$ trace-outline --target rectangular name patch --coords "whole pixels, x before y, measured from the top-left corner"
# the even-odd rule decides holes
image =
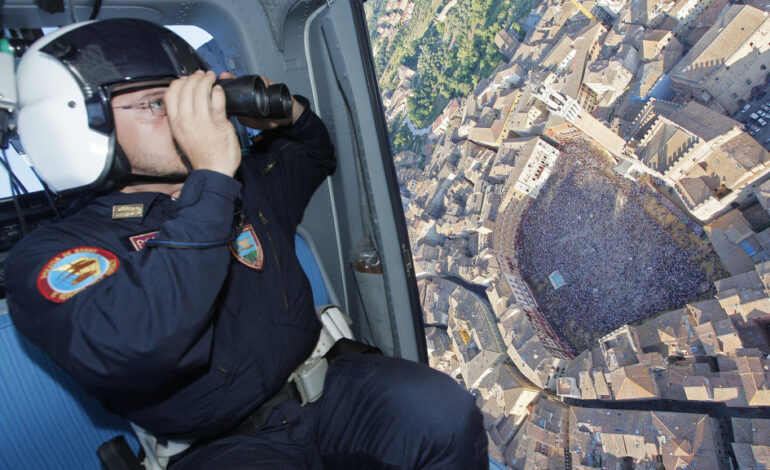
[[[131,218],[142,217],[143,213],[143,204],[129,204],[127,205],[114,205],[112,209],[112,219],[118,219]]]

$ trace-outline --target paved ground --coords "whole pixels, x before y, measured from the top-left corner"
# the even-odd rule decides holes
[[[750,133],[756,140],[766,148],[770,148],[770,98],[767,94],[762,97],[751,100],[747,103],[749,107],[746,111],[740,110],[731,117],[740,122],[746,126],[746,131]],[[757,120],[751,117],[752,114],[757,115]],[[770,86],[766,86],[765,91],[770,90]],[[764,121],[765,125],[760,124]]]
[[[576,353],[595,345],[598,337],[623,325],[662,311],[681,307],[688,301],[699,297],[710,286],[694,260],[696,254],[679,244],[665,228],[651,218],[641,205],[648,197],[645,185],[636,185],[614,173],[606,162],[586,144],[577,142],[564,145],[563,154],[539,198],[535,201],[522,222],[517,242],[522,271],[546,316],[550,320],[560,336],[570,344]],[[567,284],[558,290],[554,290],[547,276],[558,268]]]

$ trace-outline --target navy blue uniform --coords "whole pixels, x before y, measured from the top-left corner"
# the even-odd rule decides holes
[[[209,439],[232,428],[282,387],[292,370],[308,357],[320,333],[308,282],[294,253],[294,234],[310,197],[337,163],[324,125],[307,107],[295,124],[264,133],[257,153],[243,161],[237,179],[204,169],[191,172],[177,201],[158,193],[109,193],[62,221],[36,230],[17,245],[6,260],[8,302],[15,325],[111,409],[161,438]],[[395,359],[367,357],[354,368],[344,366],[362,359],[346,357],[332,365],[323,399],[310,407],[285,402],[266,425],[268,429],[282,412],[279,427],[294,423],[303,429],[283,432],[284,439],[264,445],[268,450],[297,444],[293,439],[304,432],[318,451],[303,458],[296,468],[312,468],[324,459],[327,465],[360,462],[362,458],[410,469],[432,458],[457,460],[458,450],[469,463],[482,451],[481,419],[469,396],[447,378],[421,365]],[[413,454],[417,460],[402,461],[406,449],[381,448],[384,434],[369,434],[364,438],[346,434],[357,426],[374,425],[380,431],[422,439],[408,431],[409,423],[392,423],[395,411],[404,407],[412,418],[416,410],[403,400],[428,400],[425,411],[438,416],[435,393],[445,394],[448,405],[466,407],[458,428],[446,435],[446,451],[417,442]],[[232,438],[195,448],[172,466],[198,468],[204,458],[207,467],[238,468],[235,456],[251,469],[272,453],[262,448],[252,456],[240,441],[233,444]],[[240,261],[226,240],[233,235],[234,220],[243,222],[262,251]],[[373,416],[372,406],[388,391],[380,376],[387,375],[400,401],[390,403],[387,416]],[[344,416],[329,411],[348,403],[345,394],[356,390],[371,395]],[[407,390],[406,374],[414,381],[434,385]],[[425,428],[426,422],[410,424],[432,436],[439,430]],[[84,289],[68,293],[65,286],[82,281]],[[265,433],[257,430],[251,441],[252,449]],[[337,427],[337,441],[327,443],[328,433]],[[114,210],[128,207],[134,212],[122,215]],[[473,468],[466,464],[434,468]],[[221,446],[227,450],[221,455],[210,446]]]

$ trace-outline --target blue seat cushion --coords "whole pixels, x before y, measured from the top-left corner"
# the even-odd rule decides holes
[[[0,313],[0,469],[15,469],[66,470],[72,469],[102,470],[96,451],[102,443],[120,434],[124,435],[135,452],[139,446],[128,423],[119,417],[106,411],[97,400],[87,395],[77,383],[44,353],[18,333],[13,326],[9,315]]]
[[[295,235],[295,249],[297,257],[310,283],[315,306],[325,305],[330,303],[328,294],[322,274],[316,259],[311,249],[302,237],[298,234]]]

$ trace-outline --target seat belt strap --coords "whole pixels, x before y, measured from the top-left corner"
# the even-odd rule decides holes
[[[326,373],[328,369],[328,360],[324,357],[340,339],[353,339],[353,334],[350,328],[352,321],[339,307],[332,305],[318,307],[317,312],[322,328],[317,345],[310,357],[293,372],[289,378],[289,382],[293,382],[300,395],[303,406],[319,399],[322,394]]]
[[[145,470],[139,459],[134,453],[126,441],[124,435],[120,435],[102,444],[97,451],[98,456],[105,469],[110,470]]]
[[[193,444],[194,440],[168,440],[165,445],[160,443],[154,435],[133,423],[130,423],[145,454],[145,460],[142,462],[147,470],[165,470],[168,465],[169,461],[172,457],[185,451]]]

